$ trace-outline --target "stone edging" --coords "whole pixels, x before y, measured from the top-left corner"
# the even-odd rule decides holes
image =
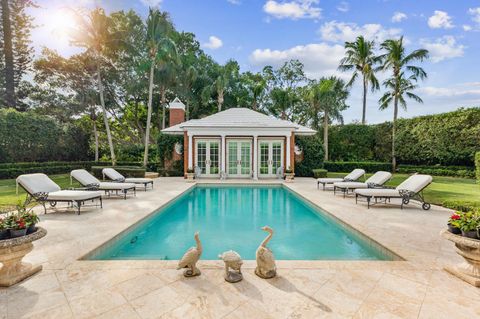
[[[37,227],[37,230],[33,233],[24,236],[2,240],[0,240],[0,249],[3,249],[12,247],[20,245],[27,243],[29,243],[44,237],[47,233],[45,229],[41,227]]]
[[[469,238],[451,233],[446,229],[445,229],[440,232],[441,236],[448,240],[460,245],[465,246],[476,249],[480,249],[480,240]]]

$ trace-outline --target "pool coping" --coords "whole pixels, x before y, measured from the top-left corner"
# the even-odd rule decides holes
[[[407,260],[393,250],[364,233],[307,198],[287,185],[289,183],[281,182],[266,181],[258,183],[247,183],[231,182],[221,183],[204,180],[193,183],[186,189],[158,207],[154,209],[131,225],[121,231],[117,234],[98,245],[75,260],[85,262],[107,263],[110,262],[162,262],[166,264],[173,262],[177,263],[178,260],[135,259],[109,259],[105,260],[97,259],[90,259],[101,251],[112,245],[130,231],[138,227],[144,222],[150,218],[159,211],[167,207],[184,196],[198,186],[235,187],[249,187],[253,186],[260,187],[274,187],[285,188],[296,196],[302,199],[305,203],[313,208],[316,214],[324,213],[325,217],[330,219],[339,224],[340,227],[350,232],[372,248],[380,250],[381,254],[391,259],[389,260],[348,259],[300,260],[290,260],[278,259],[277,262],[288,263],[304,263],[309,262],[322,263],[335,262],[333,263],[346,262],[350,263],[361,262],[371,262],[378,263],[384,262],[388,263],[397,262],[405,262]],[[202,262],[214,262],[216,267],[219,260],[208,260],[206,259]],[[248,259],[247,261],[256,261]]]

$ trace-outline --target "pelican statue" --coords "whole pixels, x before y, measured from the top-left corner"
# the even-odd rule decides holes
[[[267,279],[272,278],[276,276],[276,269],[275,260],[272,252],[266,245],[271,239],[273,235],[273,231],[269,226],[265,226],[261,229],[269,233],[267,237],[261,243],[256,252],[256,258],[257,266],[255,270],[255,274],[263,279]]]
[[[185,277],[191,277],[200,275],[201,273],[199,269],[196,266],[197,261],[199,260],[203,250],[199,237],[199,232],[194,233],[194,238],[196,242],[196,247],[192,247],[188,249],[178,264],[177,269],[189,268],[183,272]]]

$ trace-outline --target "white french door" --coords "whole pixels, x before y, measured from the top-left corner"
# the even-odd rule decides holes
[[[259,177],[268,178],[276,177],[277,172],[278,168],[283,167],[283,158],[284,150],[283,152],[284,142],[281,140],[260,140],[259,143],[258,149],[259,169],[258,173]]]
[[[199,168],[201,177],[215,177],[219,176],[219,169],[220,141],[218,140],[200,139],[195,141],[195,166]]]
[[[251,177],[252,169],[251,170],[252,162],[252,152],[251,154],[252,146],[252,140],[228,140],[227,143],[227,175],[230,177]]]

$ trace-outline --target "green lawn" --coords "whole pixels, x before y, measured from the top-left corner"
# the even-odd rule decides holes
[[[427,201],[436,204],[442,204],[445,200],[468,201],[480,201],[480,186],[474,179],[434,176],[432,184],[423,192]],[[409,176],[408,174],[395,174],[391,180],[386,184],[390,186],[397,186]],[[346,175],[346,173],[329,173],[327,177],[342,177]],[[371,176],[373,174],[367,174],[367,177]]]
[[[449,177],[434,177],[433,183],[426,189],[425,194],[427,201],[436,204],[440,204],[446,200],[471,201],[480,201],[480,185],[476,183],[474,179],[468,179]],[[15,205],[20,200],[25,200],[25,193],[20,187],[18,196],[16,195],[15,188],[15,179],[9,179],[7,180],[0,180],[0,208],[10,207]],[[70,179],[68,174],[55,175],[49,176],[64,189],[70,187]],[[387,185],[394,186],[399,184],[409,176],[406,174],[396,174]],[[347,173],[329,173],[328,176],[333,177],[345,176]],[[79,186],[77,183],[73,186]],[[314,185],[313,179],[311,184]]]

